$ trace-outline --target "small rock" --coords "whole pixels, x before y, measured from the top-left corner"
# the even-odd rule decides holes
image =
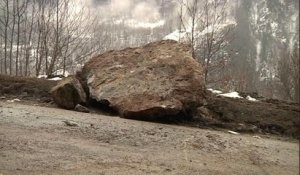
[[[232,131],[228,131],[228,133],[236,135],[239,135],[239,133]]]
[[[2,100],[6,99],[6,97],[2,96],[1,95],[0,100]]]
[[[77,123],[69,121],[63,121],[66,125],[67,126],[74,127],[78,127],[79,125]]]
[[[50,98],[45,97],[40,100],[44,103],[48,103],[52,102],[52,99]]]
[[[76,111],[86,113],[90,113],[89,109],[86,107],[79,104],[77,104],[74,109]]]
[[[25,97],[28,97],[28,92],[24,92],[19,96],[23,98]]]
[[[259,136],[253,136],[253,138],[260,139],[262,138]]]
[[[168,172],[173,171],[171,169],[167,168],[164,170]]]

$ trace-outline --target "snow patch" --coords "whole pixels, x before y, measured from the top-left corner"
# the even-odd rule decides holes
[[[47,75],[40,75],[36,78],[40,78],[38,79],[43,78],[47,78]]]
[[[222,94],[223,92],[219,90],[215,90],[210,88],[210,89],[207,90],[211,92],[214,94]]]
[[[234,21],[227,21],[226,23],[222,24],[215,25],[211,25],[205,28],[204,30],[200,31],[195,31],[194,35],[196,39],[197,38],[204,36],[210,33],[215,33],[217,34],[221,32],[227,27],[237,26],[236,25],[238,24]],[[179,41],[183,40],[184,41],[188,41],[191,39],[192,33],[192,25],[187,25],[190,27],[187,27],[185,31],[181,31],[179,30],[178,29],[164,37],[163,39],[166,40],[172,40]]]
[[[65,71],[65,74],[63,70],[64,69],[60,69],[52,73],[54,75],[64,75],[62,76],[67,77],[71,74],[67,71]]]
[[[227,27],[232,26],[236,26],[237,24],[236,22],[232,21],[227,21],[227,23],[215,25],[211,25],[206,28],[201,32],[196,34],[196,36],[201,36],[206,35],[212,33],[218,33],[220,32]]]
[[[220,94],[220,96],[232,98],[244,98],[240,96],[238,92],[229,92],[231,93]]]
[[[255,102],[259,100],[256,99],[251,97],[252,96],[247,96],[246,98],[247,100]]]
[[[16,98],[16,99],[11,100],[7,100],[7,102],[12,103],[16,102],[20,102],[21,100]]]
[[[188,34],[188,32],[180,31],[178,29],[173,32],[164,37],[163,40],[172,40],[176,41],[180,42],[179,41],[184,39],[185,40],[187,38]]]
[[[53,81],[59,81],[63,79],[59,77],[55,77],[55,78],[48,79],[48,80]]]
[[[214,94],[218,94],[216,95],[230,98],[237,98],[244,99],[244,98],[240,96],[238,92],[223,93],[223,92],[219,90],[215,90],[211,88],[210,89],[206,89],[209,91],[213,93]],[[256,99],[251,97],[251,96],[248,95],[245,99],[249,100],[250,101],[255,102],[260,101]]]

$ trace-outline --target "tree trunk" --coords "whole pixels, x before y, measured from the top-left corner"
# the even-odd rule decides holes
[[[18,15],[17,20],[17,44],[16,59],[16,76],[18,76],[19,70],[19,53],[20,37],[20,27],[21,17],[19,5],[19,0],[16,0],[17,4],[17,17]]]
[[[29,34],[27,42],[26,40],[27,44],[25,53],[25,76],[26,76],[30,75],[28,74],[29,60],[30,56],[30,52],[32,45],[32,36],[33,26],[34,20],[35,6],[33,5],[32,13],[31,16],[31,20]]]
[[[4,45],[4,73],[7,74],[7,54],[8,40],[8,36],[9,20],[9,0],[6,0],[6,10],[5,27],[4,40],[5,38]]]
[[[40,66],[39,59],[40,45],[40,41],[41,33],[39,29],[38,40],[36,54],[36,76],[39,76],[40,72]]]
[[[55,41],[55,46],[52,59],[51,60],[48,71],[47,70],[47,74],[48,76],[52,74],[56,61],[59,55],[59,0],[56,0],[56,30],[55,34],[56,38]]]
[[[10,62],[9,67],[10,65],[10,75],[12,75],[12,64],[13,50],[14,34],[15,30],[14,32],[15,28],[16,16],[15,1],[16,0],[13,0],[13,18],[12,25],[10,45],[10,54],[9,58]]]

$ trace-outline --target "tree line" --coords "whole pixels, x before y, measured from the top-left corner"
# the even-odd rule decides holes
[[[65,71],[67,66],[73,62],[81,58],[92,54],[99,49],[99,45],[93,43],[92,36],[92,32],[95,26],[95,18],[88,18],[88,12],[83,9],[77,10],[75,4],[70,0],[4,0],[0,2],[0,70],[2,74],[21,76],[37,76],[41,74],[49,75],[59,68]]]

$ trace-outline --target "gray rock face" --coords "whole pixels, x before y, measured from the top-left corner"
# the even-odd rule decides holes
[[[86,103],[87,101],[87,97],[85,92],[82,87],[81,82],[80,84],[79,80],[74,77],[70,77],[63,79],[58,85],[53,88],[52,87],[51,93],[56,104],[57,104],[61,107],[67,109],[74,109],[76,105],[82,103]]]
[[[105,102],[112,108],[119,112],[122,117],[127,118],[150,120],[167,116],[171,116],[188,114],[203,103],[205,92],[205,86],[203,72],[203,67],[192,58],[192,52],[189,45],[181,44],[174,41],[161,41],[145,45],[147,46],[136,48],[130,48],[119,51],[111,51],[95,57],[85,64],[80,77],[85,81],[85,85],[89,92],[89,98],[101,102]]]

